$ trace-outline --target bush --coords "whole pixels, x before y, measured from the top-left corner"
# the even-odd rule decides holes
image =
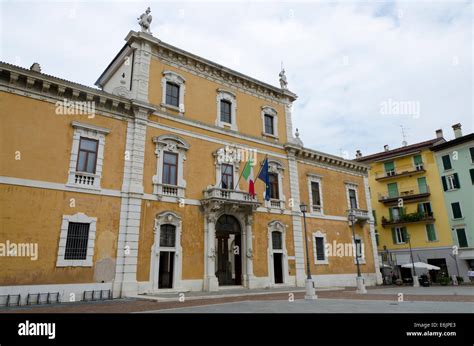
[[[449,277],[444,277],[446,276],[442,277],[439,279],[439,283],[444,286],[445,286],[449,285],[451,281]]]
[[[401,286],[403,283],[404,282],[400,279],[396,279],[394,283],[399,286]]]
[[[459,276],[456,277],[459,284],[463,283],[464,282],[463,277]]]

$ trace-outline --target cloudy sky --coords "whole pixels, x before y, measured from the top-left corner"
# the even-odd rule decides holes
[[[305,145],[314,149],[351,158],[358,148],[365,154],[381,151],[385,143],[392,148],[402,146],[402,126],[409,144],[433,138],[436,129],[442,128],[447,139],[453,139],[451,125],[462,122],[464,135],[473,131],[473,71],[472,67],[473,17],[472,1],[320,1],[226,1],[135,1],[0,1],[0,60],[28,68],[35,61],[40,63],[45,73],[91,86],[122,46],[129,30],[139,30],[136,19],[149,5],[153,10],[152,32],[159,39],[278,87],[278,75],[282,60],[286,70],[290,89],[299,96],[294,105],[293,120]]]

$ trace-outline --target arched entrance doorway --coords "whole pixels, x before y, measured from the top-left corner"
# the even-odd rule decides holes
[[[238,220],[234,216],[225,214],[217,220],[215,228],[216,232],[216,276],[220,286],[231,285],[242,285],[242,258],[241,254],[242,234],[240,224]]]

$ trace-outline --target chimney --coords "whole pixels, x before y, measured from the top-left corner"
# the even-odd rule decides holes
[[[384,145],[384,151],[387,151],[385,152],[389,151],[389,145]]]
[[[41,68],[39,64],[40,63],[34,62],[30,68],[31,71],[40,72],[41,72]]]
[[[361,158],[362,156],[362,154],[360,150],[356,150],[356,158]]]
[[[439,138],[443,138],[443,131],[442,129],[438,129],[437,131],[436,129],[436,137]]]
[[[461,124],[459,123],[453,125],[452,126],[454,133],[455,138],[463,137],[462,136]]]

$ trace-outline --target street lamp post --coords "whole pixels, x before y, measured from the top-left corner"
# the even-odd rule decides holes
[[[413,280],[413,287],[420,287],[417,275],[416,276],[416,271],[414,263],[413,254],[411,246],[411,239],[410,234],[407,234],[407,238],[409,245],[410,253],[412,264],[413,276],[412,274]]]
[[[355,235],[355,224],[357,219],[355,213],[353,209],[352,208],[349,212],[348,217],[348,221],[350,222],[352,230],[353,238],[355,253],[357,269],[357,273],[356,282],[357,288],[356,292],[360,294],[364,294],[367,293],[365,286],[363,277],[361,275],[359,259],[359,252],[357,249],[357,247]]]
[[[305,245],[306,251],[306,261],[307,265],[306,270],[307,277],[306,282],[306,290],[305,297],[303,297],[307,300],[312,300],[317,299],[317,294],[316,296],[314,285],[311,274],[309,257],[308,244],[306,224],[306,220],[305,215],[307,211],[307,206],[304,202],[300,204],[300,209],[303,214],[304,224]]]

